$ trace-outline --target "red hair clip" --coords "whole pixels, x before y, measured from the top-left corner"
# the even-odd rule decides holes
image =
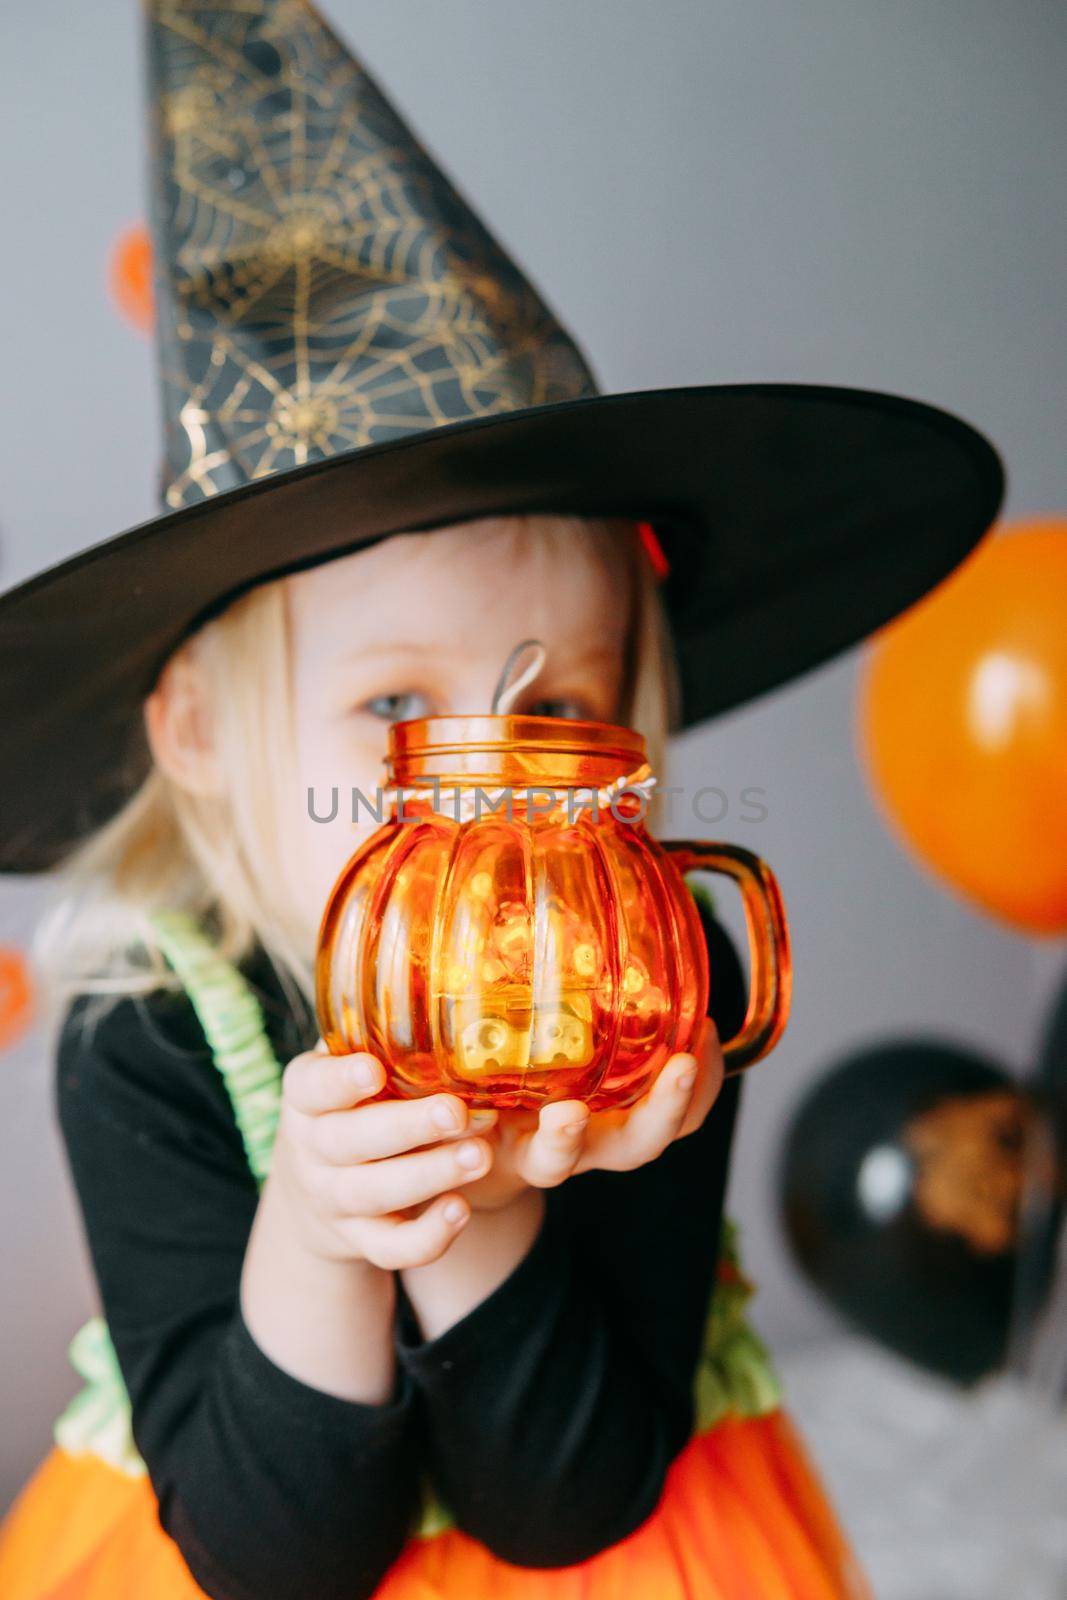
[[[636,524],[638,533],[652,566],[657,582],[662,582],[670,572],[670,564],[664,552],[653,526],[650,522],[643,521]]]

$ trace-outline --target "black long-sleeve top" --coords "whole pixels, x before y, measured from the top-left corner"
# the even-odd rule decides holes
[[[702,1127],[635,1172],[587,1172],[546,1193],[546,1220],[524,1258],[488,1297],[437,1338],[424,1340],[401,1285],[394,1333],[399,1364],[394,1394],[383,1404],[359,1403],[316,1390],[277,1367],[256,1344],[241,1315],[240,1271],[258,1199],[229,1098],[191,1004],[185,994],[159,990],[145,999],[122,998],[88,1031],[85,998],[74,1001],[59,1036],[57,1107],[107,1322],[131,1401],[134,1437],[158,1499],[159,1516],[200,1586],[216,1600],[354,1600],[371,1595],[414,1527],[424,1472],[461,1527],[502,1558],[523,1566],[552,1567],[579,1561],[620,1540],[654,1511],[668,1468],[693,1429],[692,1386],[714,1274],[738,1083],[729,1082]],[[259,992],[272,1042],[282,1062],[314,1043],[314,1024],[295,1022],[269,960],[257,949],[242,968]],[[737,954],[721,923],[705,921],[712,975],[711,1012],[724,1039],[740,1027],[746,995]]]

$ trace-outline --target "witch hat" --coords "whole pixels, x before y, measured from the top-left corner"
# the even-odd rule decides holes
[[[149,771],[141,708],[168,656],[190,632],[252,585],[394,534],[501,512],[563,511],[651,520],[671,566],[663,590],[678,653],[684,726],[735,706],[811,668],[873,631],[939,581],[973,548],[996,514],[1004,485],[996,452],[964,422],[917,402],[861,391],[788,385],[705,386],[602,396],[578,347],[375,86],[305,0],[147,0],[153,143],[156,296],[165,416],[164,516],[86,550],[0,597],[0,722],[6,781],[0,790],[0,871],[43,870],[115,811]]]

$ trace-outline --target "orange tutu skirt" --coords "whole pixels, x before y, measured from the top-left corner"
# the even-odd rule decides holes
[[[796,1432],[781,1410],[761,1418],[723,1421],[692,1438],[673,1464],[656,1511],[626,1539],[583,1562],[566,1568],[533,1570],[506,1564],[455,1528],[411,1540],[382,1580],[374,1600],[631,1600],[869,1600],[869,1593]],[[23,1490],[0,1530],[0,1593],[4,1600],[196,1600],[204,1595],[157,1519],[155,1497],[147,1476],[130,1477],[93,1455],[72,1455],[55,1446]]]

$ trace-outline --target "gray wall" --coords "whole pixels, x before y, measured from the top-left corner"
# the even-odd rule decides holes
[[[1065,412],[1064,305],[1067,22],[1061,5],[1027,0],[593,0],[333,1],[330,13],[579,334],[608,388],[753,379],[813,380],[889,388],[954,407],[983,426],[1007,453],[1015,513],[1067,503],[1061,439]],[[783,1046],[751,1077],[731,1196],[762,1291],[759,1320],[778,1343],[818,1336],[826,1316],[790,1271],[774,1229],[771,1179],[787,1108],[836,1053],[879,1034],[934,1027],[1026,1065],[1044,1005],[1065,967],[1063,944],[1038,946],[983,921],[917,874],[880,827],[855,766],[851,732],[854,656],[679,743],[674,781],[765,788],[770,816],[759,826],[728,816],[719,831],[766,854],[779,871],[796,930],[796,1013]],[[10,130],[0,144],[0,300],[6,380],[0,392],[0,557],[5,584],[150,514],[158,434],[149,350],[111,311],[102,286],[108,246],[118,228],[142,212],[136,6],[38,0],[20,11],[0,51],[0,98]],[[0,1185],[3,1345],[0,1385],[0,1500],[46,1448],[51,1418],[72,1389],[63,1351],[92,1301],[75,1214],[51,1124],[49,1060],[36,1036],[0,1060]],[[0,940],[24,936],[39,899],[34,884],[0,886]]]

